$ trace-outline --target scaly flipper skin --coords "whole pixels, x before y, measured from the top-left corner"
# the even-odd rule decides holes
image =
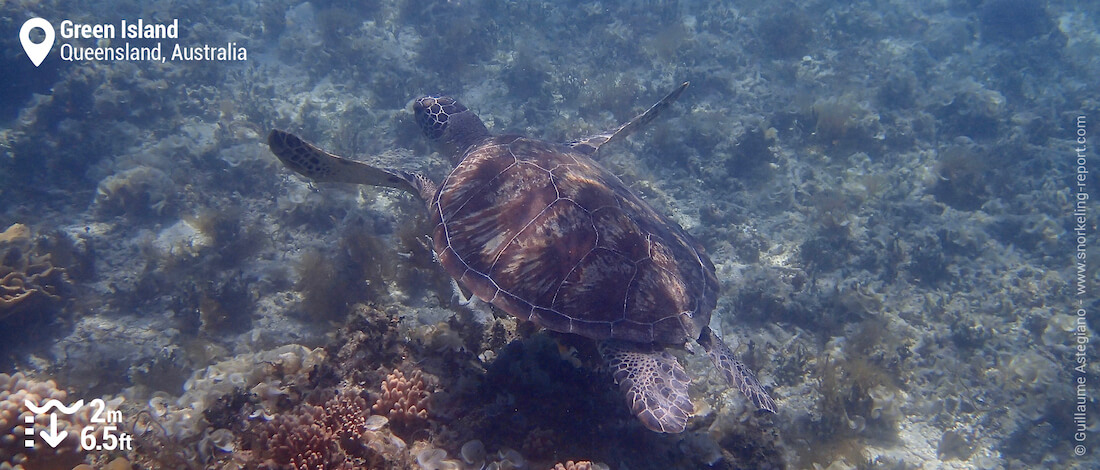
[[[362,163],[346,159],[326,152],[292,134],[278,130],[272,130],[268,138],[268,143],[271,150],[288,168],[312,180],[320,182],[337,182],[389,187],[411,192],[427,201],[434,195],[435,185],[421,175],[400,170],[391,170],[373,167]]]
[[[588,155],[594,154],[601,146],[613,140],[622,138],[652,121],[662,111],[670,106],[683,92],[689,86],[689,82],[684,82],[678,87],[644,112],[618,127],[603,133],[569,142],[566,145],[581,153]]]
[[[647,428],[656,432],[677,433],[684,431],[688,419],[694,411],[688,392],[690,379],[675,357],[663,349],[640,344],[617,341],[607,341],[600,344],[600,351],[621,391],[625,396],[632,411]]]
[[[728,346],[707,327],[702,333],[698,341],[700,345],[704,347],[708,356],[730,385],[736,387],[759,408],[773,413],[777,410],[775,403],[760,384],[751,370],[735,356]]]

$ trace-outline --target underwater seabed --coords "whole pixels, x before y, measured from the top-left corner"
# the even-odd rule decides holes
[[[650,468],[943,469],[1100,468],[1089,442],[1097,430],[1093,387],[1086,388],[1085,455],[1076,456],[1076,341],[1098,329],[1097,270],[1086,270],[1086,296],[1077,296],[1069,196],[1078,115],[1091,124],[1100,112],[1100,5],[1061,1],[893,2],[877,5],[824,2],[599,2],[405,1],[109,2],[77,8],[57,0],[0,3],[0,31],[15,31],[31,16],[82,23],[179,20],[180,44],[237,44],[249,52],[243,62],[63,62],[52,54],[37,68],[15,51],[0,57],[0,260],[0,469],[140,468],[645,469]],[[703,354],[675,351],[691,377],[695,415],[682,435],[647,432],[632,416],[590,342],[534,329],[479,304],[460,301],[424,239],[430,230],[422,202],[388,190],[307,183],[281,167],[263,141],[271,128],[287,129],[337,153],[443,178],[450,164],[428,148],[406,107],[425,93],[447,92],[477,111],[490,129],[564,142],[622,123],[684,79],[692,82],[686,93],[643,132],[601,149],[600,163],[701,241],[716,266],[722,290],[710,325],[745,359],[778,404],[777,414],[762,413],[725,385]],[[47,401],[101,403],[115,422],[93,422],[94,406],[51,421],[24,406]],[[80,450],[82,430],[96,437],[129,435],[129,450]],[[26,447],[26,431],[68,431],[55,449],[38,436]],[[4,33],[0,50],[21,51],[16,35]],[[1092,340],[1082,346],[1088,358],[1100,357]],[[1091,171],[1083,188],[1100,195]],[[1089,361],[1084,376],[1100,376],[1096,361]],[[1090,239],[1085,258],[1100,259]]]

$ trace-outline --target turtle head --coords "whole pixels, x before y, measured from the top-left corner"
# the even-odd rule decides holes
[[[687,338],[695,339],[699,337],[703,329],[707,327],[706,321],[699,316],[694,314],[694,312],[681,312],[679,319],[681,325]]]
[[[442,96],[426,96],[416,100],[413,105],[413,110],[417,123],[428,139],[440,146],[440,150],[456,159],[460,157],[469,146],[490,135],[487,129],[480,119],[471,111],[453,98]]]

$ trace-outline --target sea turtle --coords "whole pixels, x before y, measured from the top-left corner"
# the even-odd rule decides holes
[[[694,410],[688,394],[689,376],[666,347],[699,343],[730,385],[739,388],[757,407],[774,412],[775,404],[751,372],[708,327],[718,290],[714,267],[700,245],[679,225],[658,213],[592,157],[602,145],[624,136],[648,122],[680,96],[689,83],[685,82],[642,114],[608,132],[564,144],[551,143],[515,135],[493,136],[474,113],[450,97],[426,96],[413,102],[415,118],[425,134],[455,166],[440,185],[417,173],[376,167],[332,155],[289,133],[274,129],[267,138],[271,150],[288,168],[314,181],[355,183],[396,188],[416,194],[426,202],[434,224],[433,241],[437,261],[463,287],[477,297],[514,316],[551,330],[601,340],[599,349],[634,414],[652,431],[681,433]]]

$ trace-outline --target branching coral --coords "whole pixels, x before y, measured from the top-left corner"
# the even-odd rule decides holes
[[[177,399],[171,400],[165,395],[155,395],[149,401],[149,408],[140,412],[149,415],[139,423],[151,432],[134,432],[140,435],[149,434],[151,440],[157,440],[154,451],[142,457],[165,467],[176,467],[176,461],[193,461],[200,458],[190,444],[198,440],[211,425],[236,430],[242,428],[240,421],[257,410],[275,410],[299,385],[308,382],[308,374],[327,357],[321,348],[311,349],[298,345],[286,345],[272,350],[238,355],[196,371],[183,384],[184,393]],[[165,452],[160,443],[185,443],[182,447]]]
[[[55,305],[61,298],[61,291],[68,283],[64,269],[53,265],[50,254],[39,254],[32,244],[29,229],[23,224],[15,224],[0,234],[0,321],[24,311],[39,310]]]
[[[329,432],[318,423],[324,418],[324,408],[303,404],[297,408],[295,413],[287,413],[276,416],[272,421],[264,423],[259,427],[258,440],[251,448],[264,457],[260,468],[291,468],[296,470],[315,469],[349,469],[354,468],[339,451],[337,443]]]
[[[382,394],[372,408],[373,411],[387,416],[396,428],[406,430],[418,427],[428,418],[428,403],[430,394],[427,384],[419,370],[414,371],[408,378],[399,370],[395,369],[381,384]]]
[[[211,465],[217,460],[246,468],[390,468],[410,468],[411,458],[404,442],[387,429],[388,419],[382,415],[371,416],[370,395],[358,387],[321,380],[317,376],[333,372],[322,349],[310,349],[297,345],[287,345],[273,350],[239,355],[195,372],[184,384],[185,393],[177,400],[170,400],[167,395],[154,396],[142,422],[135,425],[135,431],[155,454],[147,452],[141,457],[153,467],[180,468],[180,463],[195,462]],[[183,443],[178,448],[163,449],[172,443]],[[235,443],[226,433],[236,436]]]
[[[596,468],[591,461],[587,461],[568,461],[564,463],[558,463],[550,470],[592,470]]]
[[[363,436],[368,430],[367,422],[370,417],[370,409],[367,401],[363,398],[361,390],[356,387],[349,387],[343,389],[334,397],[327,401],[324,407],[324,418],[322,423],[338,442],[341,449],[349,456],[364,459],[368,458],[371,453]]]
[[[376,413],[380,413],[389,418],[389,422],[398,427],[415,427],[428,418],[428,398],[431,394],[428,390],[428,384],[418,370],[414,371],[406,378],[405,373],[395,369],[382,382],[382,395],[371,409]]]
[[[272,421],[259,423],[253,430],[253,439],[243,447],[251,449],[255,460],[261,461],[261,468],[272,467],[302,469],[398,468],[407,466],[408,455],[404,441],[381,429],[385,422],[384,418],[371,416],[362,390],[356,387],[345,387],[321,406],[302,403],[289,412],[278,415]]]
[[[30,470],[46,468],[71,468],[84,460],[84,455],[80,448],[78,440],[82,429],[90,424],[90,406],[84,406],[74,414],[52,413],[32,414],[24,404],[27,400],[39,406],[52,399],[56,399],[66,406],[70,405],[66,392],[58,389],[53,380],[43,382],[27,378],[21,372],[13,375],[0,374],[0,468],[26,469]],[[52,425],[50,416],[57,416],[56,433],[67,432],[66,437],[55,447],[50,447],[41,438],[33,438],[33,448],[26,448],[25,443],[28,439],[25,430],[29,418],[38,431],[49,429]]]

